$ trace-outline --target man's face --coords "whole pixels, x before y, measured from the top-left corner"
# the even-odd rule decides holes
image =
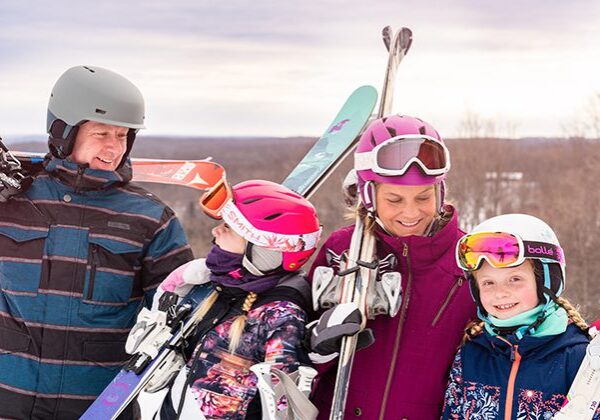
[[[114,171],[120,163],[126,151],[127,145],[127,134],[129,129],[125,127],[110,125],[93,121],[88,121],[80,126],[77,135],[74,147],[70,157],[73,162],[81,164],[89,164],[89,168]]]

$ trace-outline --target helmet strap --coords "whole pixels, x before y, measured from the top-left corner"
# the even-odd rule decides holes
[[[121,160],[121,161],[115,170],[119,170],[126,162],[132,149],[137,133],[138,130],[129,128],[127,135],[127,147],[125,152]]]
[[[375,214],[374,213],[374,217],[375,221],[380,227],[386,233],[391,236],[395,236],[390,232],[389,232],[379,217]]]
[[[437,208],[438,206],[438,212],[441,216],[444,212],[444,208],[445,192],[446,188],[445,185],[445,181],[441,181],[439,184],[435,184],[434,189],[435,189]]]
[[[247,241],[242,261],[242,266],[250,273],[256,276],[264,276],[265,274],[253,264],[251,260],[253,244]]]
[[[67,157],[72,153],[75,143],[77,135],[79,129],[79,125],[72,126],[67,124],[62,120],[57,119],[53,122],[49,132],[49,136],[48,143],[51,154],[58,158],[63,159]]]
[[[361,196],[363,204],[366,210],[371,214],[375,214],[376,208],[376,198],[375,183],[372,181],[366,181],[363,186],[361,190]]]

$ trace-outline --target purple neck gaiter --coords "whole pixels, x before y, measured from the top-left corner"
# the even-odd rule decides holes
[[[260,293],[270,289],[276,285],[282,277],[280,273],[263,276],[256,276],[248,272],[242,266],[243,255],[230,252],[222,249],[217,245],[213,245],[206,258],[206,266],[211,272],[210,277],[211,281],[222,286],[238,288],[248,292]]]

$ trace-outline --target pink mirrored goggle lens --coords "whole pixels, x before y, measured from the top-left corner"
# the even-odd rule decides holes
[[[464,236],[460,242],[457,250],[458,254],[458,260],[462,268],[469,271],[476,270],[484,259],[497,268],[502,268],[517,264],[519,260],[521,246],[519,240],[513,235],[506,233],[482,233]]]

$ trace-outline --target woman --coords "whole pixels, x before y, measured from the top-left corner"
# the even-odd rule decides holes
[[[447,375],[466,323],[475,317],[475,308],[461,270],[456,266],[454,254],[456,243],[463,233],[458,227],[457,213],[451,205],[444,203],[444,180],[450,167],[449,153],[437,131],[429,124],[415,117],[395,115],[372,122],[361,137],[355,155],[355,168],[358,178],[358,191],[361,198],[357,209],[365,224],[376,235],[376,253],[379,260],[388,263],[380,266],[380,275],[390,270],[401,273],[402,301],[398,314],[393,317],[383,315],[367,322],[367,327],[373,331],[375,340],[371,346],[357,352],[354,360],[344,418],[361,417],[371,419],[438,419],[441,414]],[[341,255],[348,249],[354,225],[334,231],[319,252],[312,268],[329,265],[337,272]],[[313,395],[320,412],[320,418],[328,418],[335,380],[335,366],[331,365],[320,377]],[[313,331],[311,341],[314,352],[324,354],[314,333],[328,327],[319,324]]]

